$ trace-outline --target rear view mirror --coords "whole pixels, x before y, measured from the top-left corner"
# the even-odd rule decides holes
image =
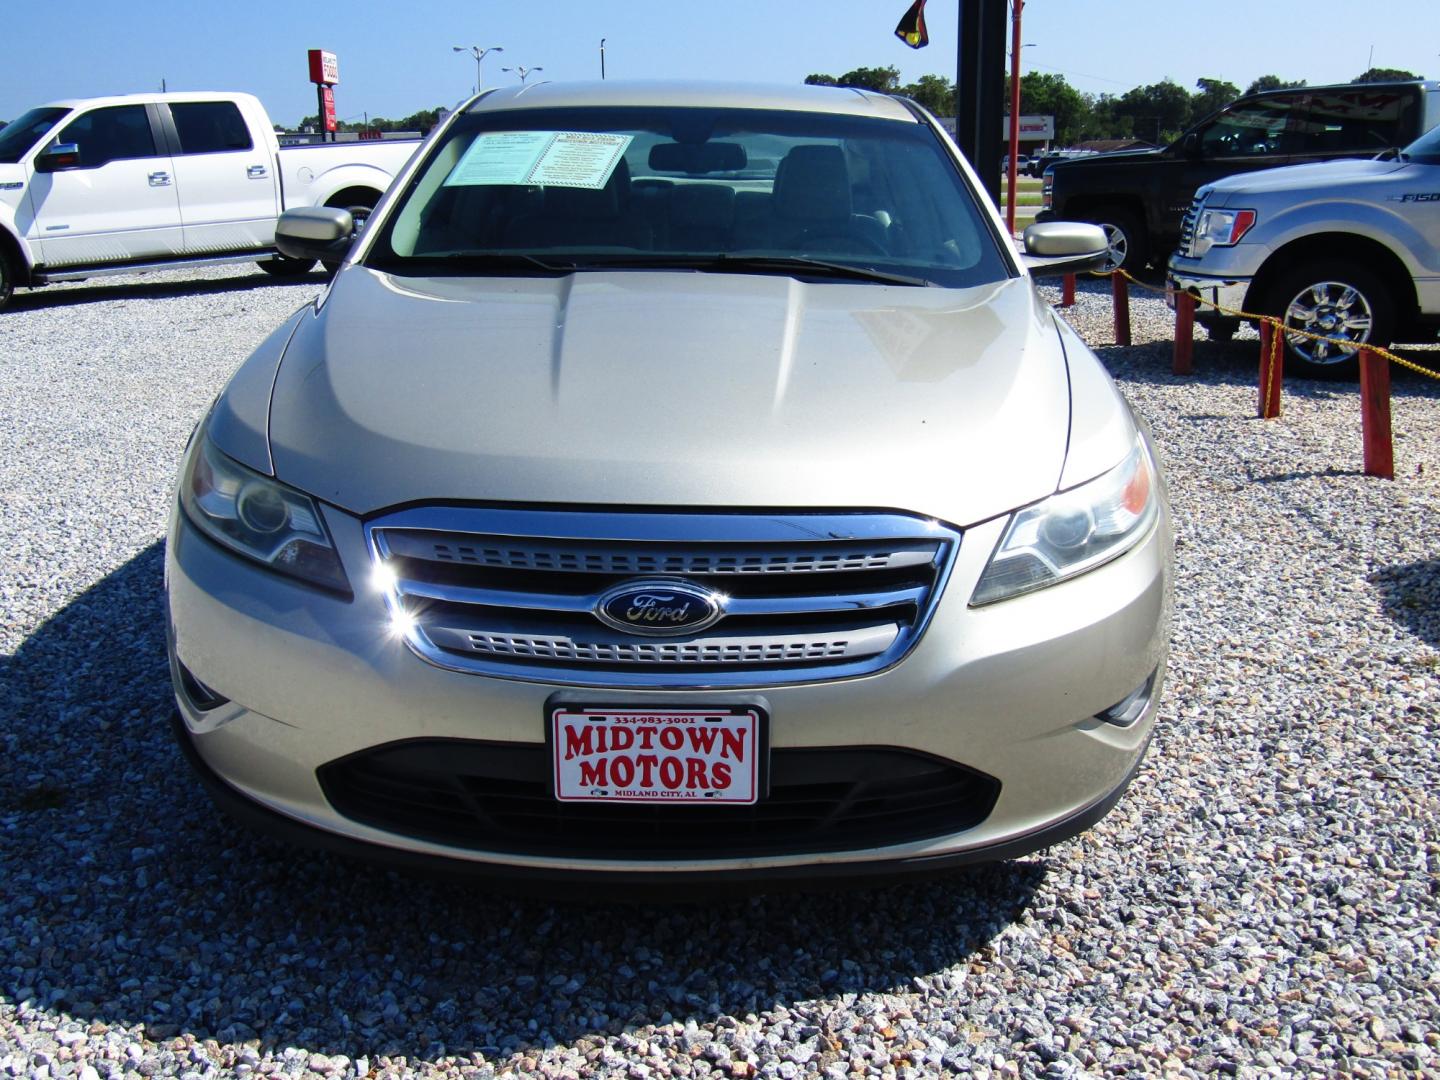
[[[34,162],[35,172],[48,173],[76,168],[81,165],[81,157],[78,145],[73,143],[58,143],[47,148],[35,157]]]
[[[1103,267],[1108,253],[1108,243],[1104,231],[1097,225],[1078,222],[1048,222],[1029,226],[1023,234],[1024,254],[1022,260],[1032,275],[1044,275],[1074,273]]]
[[[275,232],[276,247],[282,254],[292,258],[312,261],[339,262],[348,250],[355,230],[354,221],[349,211],[330,207],[303,207],[285,211],[277,220]]]
[[[748,160],[744,147],[738,143],[712,142],[697,144],[675,143],[659,143],[650,150],[649,167],[658,171],[697,174],[738,171],[746,167]]]

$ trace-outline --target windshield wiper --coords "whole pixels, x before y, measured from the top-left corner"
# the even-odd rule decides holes
[[[514,252],[457,252],[437,257],[452,266],[457,264],[480,269],[529,269],[555,274],[571,273],[577,268],[574,262],[551,263],[529,254]]]
[[[718,253],[714,255],[665,255],[607,256],[578,263],[577,269],[602,269],[620,267],[631,269],[691,269],[704,272],[773,273],[919,287],[931,287],[935,284],[926,278],[897,274],[868,267],[793,256],[737,255]]]

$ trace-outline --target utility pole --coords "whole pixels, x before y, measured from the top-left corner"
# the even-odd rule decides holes
[[[1021,93],[1020,77],[1021,23],[1025,0],[1011,0],[1012,10],[1011,94],[1009,135],[1007,229],[1013,235],[1015,227],[1017,192],[1019,132]]]
[[[1003,152],[1002,118],[1004,109],[1005,39],[1005,0],[959,0],[960,15],[957,57],[957,97],[956,142],[976,171],[996,206],[1001,202],[1000,158]]]

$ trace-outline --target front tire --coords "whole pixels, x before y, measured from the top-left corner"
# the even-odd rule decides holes
[[[351,214],[354,225],[354,229],[351,236],[351,244],[358,237],[370,215],[379,196],[368,203],[359,202],[355,203],[327,203],[326,205],[345,210]],[[341,263],[337,262],[324,261],[323,265],[327,275],[333,277],[340,267]]]
[[[1085,220],[1100,226],[1105,233],[1109,249],[1103,270],[1107,272],[1122,269],[1136,276],[1145,270],[1150,257],[1149,240],[1144,225],[1138,216],[1130,211],[1118,208],[1106,207],[1083,216]]]
[[[265,273],[277,278],[294,278],[301,277],[310,272],[315,266],[315,260],[296,259],[284,256],[277,256],[276,258],[256,263]]]
[[[1235,319],[1225,319],[1221,320],[1196,320],[1206,331],[1208,340],[1219,343],[1227,343],[1234,338],[1239,328],[1240,322]]]
[[[1305,377],[1328,379],[1354,379],[1358,376],[1360,346],[1367,345],[1387,348],[1393,339],[1396,322],[1395,305],[1383,280],[1365,267],[1340,260],[1321,260],[1297,265],[1283,273],[1272,288],[1265,311],[1283,320],[1286,327],[1321,335],[1332,340],[1320,341],[1286,333],[1285,369]]]
[[[3,248],[0,248],[0,310],[5,307],[13,294],[16,275],[8,255]]]

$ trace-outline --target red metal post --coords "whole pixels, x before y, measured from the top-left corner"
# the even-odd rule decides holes
[[[1280,417],[1283,376],[1283,357],[1285,346],[1283,331],[1269,319],[1261,321],[1261,351],[1259,373],[1258,414],[1261,419],[1273,419]]]
[[[1062,282],[1062,295],[1061,306],[1066,308],[1071,307],[1075,304],[1076,282],[1076,274],[1064,274]]]
[[[1123,273],[1117,270],[1111,274],[1115,344],[1122,346],[1132,345],[1128,285]]]
[[[1183,291],[1175,292],[1175,303],[1176,323],[1172,373],[1179,375],[1189,375],[1193,373],[1193,342],[1195,299],[1190,293]]]
[[[1014,236],[1017,198],[1019,131],[1019,118],[1021,97],[1020,78],[1021,24],[1024,0],[1012,0],[1012,24],[1013,38],[1011,64],[1011,90],[1009,136],[1007,226],[1010,235]]]
[[[1359,354],[1363,444],[1365,475],[1394,480],[1393,439],[1392,435],[1389,361],[1367,349],[1362,349]]]

